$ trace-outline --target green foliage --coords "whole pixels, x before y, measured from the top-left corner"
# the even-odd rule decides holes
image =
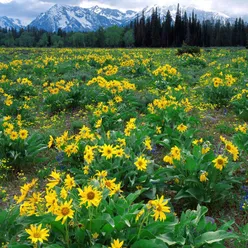
[[[232,87],[224,86],[214,87],[213,85],[209,85],[204,88],[203,93],[204,100],[209,103],[213,104],[220,108],[220,107],[229,106],[231,98],[233,97],[235,93]]]
[[[85,40],[84,42],[85,36],[83,33],[74,33],[71,38],[72,39],[72,43],[74,47],[84,47],[85,45]]]
[[[247,91],[246,93],[244,89],[244,93],[241,93],[233,97],[232,101],[231,102],[232,107],[233,107],[235,112],[239,118],[245,120],[243,121],[248,121],[248,102]]]
[[[248,141],[247,136],[247,125],[232,121],[225,125],[231,119],[233,112],[228,110],[227,116],[221,108],[226,105],[232,93],[236,94],[229,102],[233,108],[241,108],[241,104],[235,107],[234,102],[242,100],[239,94],[247,95],[246,84],[247,59],[243,49],[210,49],[207,54],[203,49],[202,56],[194,56],[187,54],[176,56],[173,49],[22,49],[2,49],[0,51],[0,103],[2,107],[0,111],[0,178],[6,186],[7,193],[0,188],[0,205],[9,208],[0,211],[0,241],[11,247],[31,247],[29,235],[25,230],[32,224],[46,228],[49,234],[48,240],[36,246],[49,247],[110,247],[114,240],[123,241],[123,247],[224,247],[228,244],[247,247],[247,226],[239,226],[239,236],[232,230],[233,221],[228,221],[223,227],[219,224],[230,218],[219,214],[218,210],[222,208],[238,212],[233,206],[238,205],[233,196],[240,184],[245,182]],[[44,45],[50,46],[60,42],[77,46],[104,46],[106,30],[100,29],[96,32],[67,35],[61,30],[56,34],[44,35]],[[41,168],[37,173],[31,166],[27,169],[41,179],[41,184],[36,183],[36,179],[21,186],[21,195],[9,186],[19,182],[9,183],[5,174],[13,173],[12,169],[23,169],[30,165]],[[82,202],[79,192],[90,185],[101,194],[99,205],[88,206]],[[60,207],[69,200],[74,214],[63,223],[55,217],[60,213],[65,214],[67,209]],[[211,104],[210,98],[202,98],[206,86],[211,90],[217,103]],[[222,87],[233,92],[227,96],[224,103],[215,90],[223,91]],[[206,216],[207,208],[198,204],[210,206],[212,217]],[[224,142],[219,145],[216,141],[222,132],[226,136],[220,139]],[[21,129],[29,130],[27,137],[20,136]],[[216,166],[216,159],[220,154],[225,159]],[[244,224],[245,210],[238,220]],[[84,193],[89,201],[93,192]],[[126,33],[132,30],[120,28]],[[121,45],[126,40],[120,39]],[[215,118],[207,118],[216,114]],[[234,141],[235,147],[229,140]],[[50,207],[48,202],[55,205]]]
[[[42,135],[35,133],[28,135],[28,137],[24,139],[18,137],[14,139],[10,137],[14,131],[19,136],[17,132],[13,130],[8,134],[3,126],[3,123],[1,123],[0,130],[0,144],[1,142],[0,151],[0,158],[5,158],[5,164],[12,167],[14,169],[20,170],[28,166],[28,164],[41,162],[38,156],[40,152],[47,148],[44,142]]]
[[[174,180],[174,183],[169,187],[177,192],[177,193],[174,199],[179,202],[182,199],[187,199],[188,204],[207,204],[211,203],[225,201],[229,197],[230,191],[235,184],[239,184],[240,178],[235,175],[240,165],[234,162],[229,162],[223,170],[218,170],[214,165],[213,160],[216,158],[214,154],[211,150],[204,154],[202,153],[202,149],[209,146],[207,143],[202,146],[196,146],[196,145],[192,148],[191,152],[188,151],[184,153],[181,152],[182,159],[179,161],[174,160],[173,165],[163,169],[165,174],[167,175],[167,180],[171,181]],[[202,178],[202,174],[204,177]]]
[[[119,47],[121,43],[123,34],[123,28],[117,26],[113,26],[106,29],[105,34],[105,41],[107,46],[110,47]]]
[[[186,53],[187,54],[195,55],[199,55],[201,54],[201,50],[200,47],[193,46],[183,45],[182,47],[177,49],[177,55],[180,56]]]
[[[180,219],[176,218],[171,214],[167,214],[167,218],[164,222],[154,221],[148,209],[138,221],[134,220],[141,208],[146,206],[143,204],[134,202],[141,192],[137,191],[123,199],[108,200],[103,200],[102,206],[91,214],[89,219],[85,216],[90,209],[86,210],[84,207],[78,212],[77,221],[82,227],[75,225],[65,228],[66,222],[64,226],[60,222],[52,220],[55,219],[50,213],[39,217],[34,216],[17,218],[19,213],[17,208],[10,210],[0,211],[0,242],[4,244],[8,242],[10,247],[29,247],[26,241],[27,234],[23,232],[24,228],[28,228],[31,223],[38,223],[49,224],[50,228],[50,234],[49,241],[44,244],[45,247],[53,247],[82,245],[82,247],[97,247],[101,244],[110,244],[112,239],[117,237],[130,247],[140,247],[140,245],[147,247],[175,247],[224,247],[224,241],[229,239],[236,240],[239,235],[228,231],[233,223],[232,220],[218,228],[216,224],[206,218],[207,208],[197,205],[197,210],[188,210],[181,215]],[[242,238],[245,242],[245,227]],[[98,236],[96,239],[91,236],[96,233]],[[16,237],[20,237],[17,244]],[[69,240],[65,240],[68,234]],[[146,224],[143,223],[146,219]]]
[[[134,42],[135,42],[134,38],[134,34],[133,30],[129,29],[131,30],[126,31],[124,35],[123,39],[125,46],[126,47],[130,47],[134,46]]]
[[[32,36],[32,34],[26,31],[25,30],[17,40],[17,44],[22,47],[32,47],[34,46],[35,40],[34,36]]]

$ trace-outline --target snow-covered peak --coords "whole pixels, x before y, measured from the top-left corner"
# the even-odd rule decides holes
[[[6,16],[2,16],[1,18],[0,16],[0,27],[3,28],[11,29],[12,28],[17,29],[17,30],[24,27],[24,26],[19,19],[16,19],[10,18]]]
[[[102,8],[97,5],[90,8],[90,10],[91,10],[95,13],[97,14],[101,12],[102,10]]]
[[[226,15],[225,13],[207,10],[202,9],[196,6],[191,4],[192,5],[180,5],[179,8],[182,14],[185,12],[190,16],[193,11],[197,16],[197,17],[200,21],[207,20],[212,20],[210,19],[216,20],[227,21],[225,20],[230,19],[230,16]],[[156,4],[154,5],[148,6],[138,13],[141,15],[143,11],[146,18],[147,17],[151,16],[153,11],[157,9],[158,12],[162,20],[166,15],[166,14],[169,10],[173,20],[175,20],[177,10],[178,6],[177,4],[169,5],[160,5]]]
[[[55,32],[60,28],[65,31],[89,31],[96,30],[100,27],[107,27],[115,25],[124,25],[131,21],[134,15],[132,11],[128,11],[124,13],[116,9],[103,8],[96,6],[89,8],[82,8],[77,6],[61,5],[57,4],[52,7],[46,12],[38,16],[35,20],[30,23],[30,27],[31,26],[49,31]]]
[[[143,12],[146,18],[150,17],[155,9],[157,9],[158,13],[163,21],[169,9],[173,20],[175,20],[178,4],[166,5],[159,5],[157,4],[145,7],[142,11],[136,12],[131,10],[123,11],[117,10],[119,9],[104,8],[97,5],[90,8],[84,8],[76,6],[56,4],[47,11],[41,14],[29,24],[31,26],[53,32],[57,31],[60,28],[67,32],[74,31],[91,31],[96,30],[100,27],[106,28],[114,25],[118,25],[122,26],[127,25],[137,16],[141,16]],[[228,20],[232,21],[236,19],[229,15],[221,12],[214,11],[201,7],[189,4],[190,5],[179,5],[182,15],[185,11],[189,18],[193,12],[197,15],[197,19],[201,21],[206,20],[220,20],[225,23]],[[24,27],[20,20],[6,17],[0,17],[0,27],[17,28]],[[243,17],[246,22],[248,20],[248,16],[244,15]]]

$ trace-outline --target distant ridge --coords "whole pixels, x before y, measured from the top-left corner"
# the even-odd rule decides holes
[[[84,8],[64,5],[60,5],[56,4],[46,12],[39,15],[36,19],[31,22],[29,26],[38,28],[53,32],[58,30],[60,28],[64,31],[70,32],[71,31],[92,31],[96,30],[100,27],[104,27],[104,28],[115,25],[124,25],[129,23],[135,16],[136,12],[132,11],[128,11],[124,13],[116,9],[102,8],[97,6],[90,8]]]
[[[18,29],[23,28],[25,27],[21,22],[19,19],[16,19],[10,18],[6,16],[2,16],[1,18],[0,16],[0,27],[10,29],[15,29],[20,30]]]
[[[83,8],[75,6],[56,4],[47,11],[37,16],[28,26],[33,27],[51,32],[55,32],[59,29],[68,32],[74,31],[75,32],[79,31],[81,32],[94,31],[101,27],[106,28],[114,25],[123,26],[127,25],[137,16],[141,16],[143,12],[146,18],[151,16],[153,10],[157,9],[162,21],[169,9],[173,20],[175,20],[177,5],[170,5],[166,6],[162,5],[153,5],[145,7],[142,11],[137,12],[130,10],[123,12],[117,9],[105,8],[97,6],[89,8]],[[201,21],[206,20],[211,20],[215,21],[219,20],[224,23],[227,21],[234,22],[235,18],[224,13],[200,9],[192,5],[187,6],[180,6],[182,14],[186,12],[189,18],[193,12],[197,15],[197,19]],[[0,27],[9,29],[13,28],[18,29],[25,27],[19,19],[14,19],[4,16],[0,18]],[[245,21],[248,21],[248,15],[243,16]]]

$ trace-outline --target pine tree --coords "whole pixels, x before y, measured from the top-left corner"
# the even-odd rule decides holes
[[[166,15],[165,20],[162,25],[162,42],[161,40],[162,46],[166,47],[170,47],[172,44],[173,33],[172,32],[172,18],[169,10],[168,10]]]
[[[152,43],[151,36],[151,29],[152,31],[151,20],[149,16],[146,21],[145,28],[145,46],[147,47],[151,47]]]
[[[155,11],[153,8],[153,11],[151,19],[151,37],[152,47],[159,47],[162,45],[160,44],[161,38],[160,34],[161,32],[161,23],[159,15],[158,17],[158,12],[156,7]]]
[[[182,41],[181,39],[182,25],[181,11],[179,5],[178,3],[177,8],[176,16],[175,20],[174,37],[175,46],[179,47],[180,45],[181,47]]]

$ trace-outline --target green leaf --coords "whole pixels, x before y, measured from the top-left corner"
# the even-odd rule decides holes
[[[217,184],[212,188],[216,191],[218,192],[222,192],[227,191],[232,188],[233,188],[233,186],[228,184],[223,183],[219,183]]]
[[[222,225],[219,229],[222,230],[227,231],[235,222],[236,221],[231,220]]]
[[[108,248],[106,246],[99,244],[94,244],[94,245],[90,247],[92,248]]]
[[[176,200],[178,200],[184,198],[191,198],[192,196],[188,193],[184,190],[186,189],[181,189],[174,198]]]
[[[30,248],[30,246],[28,245],[23,245],[19,244],[21,245],[8,245],[8,248]]]
[[[77,241],[77,243],[83,243],[85,238],[85,234],[86,234],[85,230],[81,229],[78,228],[75,232],[75,236]]]
[[[193,178],[191,178],[185,179],[185,182],[188,182],[198,184],[200,187],[202,185],[197,177]]]
[[[157,187],[154,186],[152,187],[147,191],[144,193],[144,196],[148,198],[148,199],[152,199],[156,198]]]
[[[102,232],[105,232],[106,234],[110,234],[111,232],[115,230],[110,224],[106,224],[102,229]]]
[[[3,224],[6,218],[7,214],[7,212],[3,210],[3,211],[0,212],[0,224]]]
[[[193,156],[197,158],[198,159],[202,156],[201,149],[201,147],[196,145],[193,147]]]
[[[163,146],[166,147],[170,147],[170,140],[169,139],[165,139],[162,141],[158,142],[158,144]]]
[[[143,190],[139,190],[134,193],[129,194],[126,198],[127,202],[130,204],[132,204],[135,200],[136,199],[138,198],[140,194],[146,190],[148,189],[141,189]]]
[[[142,248],[140,247],[145,248],[167,248],[168,246],[162,241],[157,239],[153,239],[149,240],[142,239],[137,241],[130,247],[133,248]]]
[[[197,214],[196,218],[192,221],[195,225],[199,225],[198,224],[204,215],[208,212],[208,208],[207,207],[198,205],[197,208],[196,212]]]
[[[187,240],[183,237],[179,237],[175,238],[174,237],[173,233],[167,233],[165,234],[159,235],[157,238],[161,240],[170,246],[173,245],[177,244],[179,245],[183,245],[185,244],[185,240]]]
[[[242,229],[242,233],[246,235],[247,237],[248,235],[248,224],[246,224]]]
[[[131,227],[131,225],[129,221],[130,220],[125,219],[124,221],[127,226],[130,227]]]
[[[203,194],[202,190],[201,190],[198,188],[191,188],[185,191],[187,192],[199,202],[205,201],[204,200]]]
[[[64,247],[57,244],[53,244],[45,247],[48,248],[62,248]]]
[[[54,221],[52,222],[51,223],[51,229],[55,232],[57,232],[63,234],[65,233],[64,225],[61,225],[63,224],[59,221]]]
[[[239,237],[237,235],[233,233],[229,233],[223,230],[217,230],[219,231],[211,232],[207,232],[199,236],[195,239],[196,248],[199,247],[200,247],[205,244],[211,244],[213,243],[222,241],[226,239],[235,239]]]
[[[190,171],[196,171],[197,169],[197,164],[193,157],[187,157],[186,161],[185,168]]]
[[[150,224],[145,227],[145,229],[149,231],[155,235],[166,233],[174,231],[174,228],[177,223],[176,218],[173,222],[169,221],[171,222],[155,222]]]
[[[115,226],[114,220],[112,218],[110,214],[105,213],[101,215],[102,219],[106,221],[114,228]]]

